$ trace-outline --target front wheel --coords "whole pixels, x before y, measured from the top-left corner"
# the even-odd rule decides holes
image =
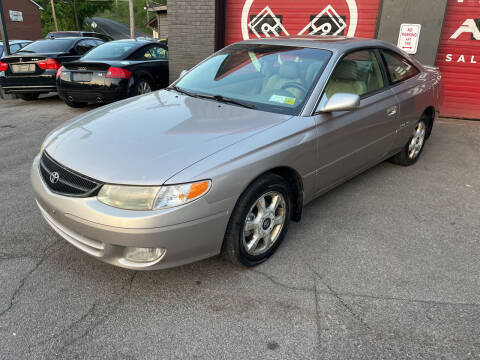
[[[428,119],[424,114],[417,123],[409,140],[402,150],[391,158],[392,162],[399,165],[406,166],[413,165],[418,159],[420,155],[423,150],[426,138],[426,135]]]
[[[288,183],[281,177],[275,174],[266,174],[250,185],[241,196],[231,216],[224,239],[222,254],[230,261],[248,266],[257,265],[268,259],[276,250],[285,236],[289,226],[291,206],[291,191]]]

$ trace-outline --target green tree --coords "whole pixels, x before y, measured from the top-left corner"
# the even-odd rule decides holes
[[[113,1],[100,1],[78,0],[54,0],[58,29],[59,31],[78,30],[86,30],[87,28],[84,19],[105,11],[111,8],[113,4]],[[50,0],[36,0],[44,9],[41,13],[42,33],[45,35],[50,32],[55,30]],[[77,27],[74,10],[76,10],[79,29]]]
[[[124,0],[114,1],[112,6],[97,14],[96,16],[102,17],[117,21],[129,27],[129,12],[128,1]],[[166,5],[166,0],[134,0],[134,8],[135,28],[140,31],[146,34],[151,36],[152,31],[145,26],[147,19],[147,13],[145,9],[147,2],[151,4]],[[149,14],[149,17],[152,18],[155,14]]]

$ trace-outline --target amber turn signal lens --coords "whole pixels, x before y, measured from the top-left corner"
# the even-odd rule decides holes
[[[191,185],[190,191],[189,191],[187,199],[192,199],[200,196],[206,192],[209,189],[210,183],[209,181],[204,181],[196,183],[195,183]]]

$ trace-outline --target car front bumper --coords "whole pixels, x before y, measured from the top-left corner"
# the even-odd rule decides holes
[[[57,233],[70,243],[88,254],[104,262],[121,267],[138,270],[150,270],[167,268],[189,263],[215,255],[220,252],[223,239],[229,216],[229,212],[226,207],[230,201],[226,201],[210,204],[203,198],[181,207],[154,211],[132,211],[113,208],[98,201],[96,197],[82,198],[64,196],[53,193],[45,184],[39,172],[39,155],[34,160],[31,172],[31,181],[36,197],[36,201],[45,220]],[[157,248],[165,249],[165,253],[156,260],[148,262],[129,261],[125,256],[126,247]],[[203,215],[195,218],[195,213]]]

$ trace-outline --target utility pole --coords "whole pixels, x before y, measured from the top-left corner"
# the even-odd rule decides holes
[[[0,0],[0,30],[3,41],[4,55],[10,55],[10,50],[8,36],[5,20],[2,0]]]
[[[134,27],[135,29],[134,20],[134,13],[133,0],[129,0],[129,5],[130,23],[130,38],[134,39],[135,38]]]
[[[145,0],[146,6],[145,5],[146,15],[147,23],[148,23],[150,19],[149,18],[149,13],[148,9],[149,7],[148,0]]]
[[[76,27],[76,28],[79,32],[81,30],[80,27],[79,21],[77,13],[76,4],[76,0],[73,0],[73,8],[75,21]]]
[[[51,2],[52,13],[53,15],[54,23],[56,31],[58,31],[58,28],[57,23],[55,10],[54,5],[54,0],[50,0]]]

